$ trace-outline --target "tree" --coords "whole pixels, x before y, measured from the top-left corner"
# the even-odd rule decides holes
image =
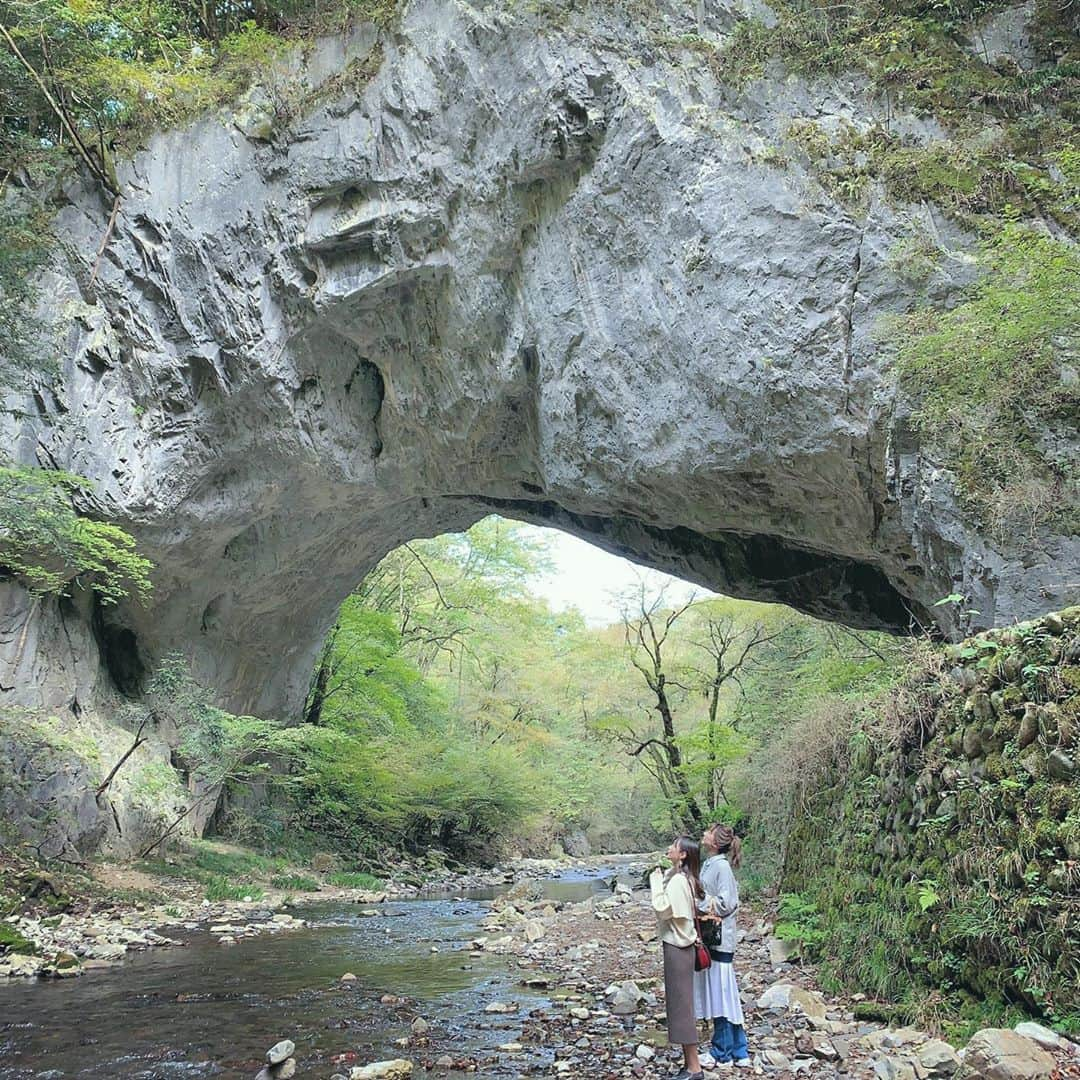
[[[673,627],[692,605],[693,597],[676,608],[664,609],[665,589],[661,589],[649,598],[642,580],[633,608],[624,611],[624,637],[630,661],[643,678],[654,699],[652,707],[660,717],[661,729],[659,736],[651,736],[626,749],[634,758],[646,754],[650,769],[672,807],[672,815],[676,823],[696,831],[705,825],[704,817],[698,801],[691,788],[676,730],[669,690],[673,685],[684,691],[685,687],[672,679],[665,665],[664,650]]]
[[[710,810],[716,809],[721,800],[728,802],[723,786],[723,767],[732,757],[732,734],[737,732],[738,723],[722,724],[717,721],[723,688],[731,681],[741,686],[741,675],[753,660],[755,651],[775,641],[781,636],[782,630],[768,632],[760,620],[741,626],[732,615],[714,614],[711,607],[706,604],[701,606],[708,609],[701,636],[692,643],[707,656],[707,666],[701,673],[702,685],[707,701],[707,716],[703,749],[706,778],[706,798]]]
[[[19,466],[0,466],[0,565],[23,580],[32,593],[62,593],[73,581],[94,590],[104,602],[113,603],[131,594],[143,600],[149,595],[151,562],[137,553],[134,539],[118,526],[80,516],[71,504],[74,497],[88,491],[89,482],[66,472]]]
[[[152,725],[171,733],[175,741],[174,762],[187,786],[190,797],[186,806],[139,855],[144,858],[161,846],[197,810],[214,809],[227,785],[249,785],[258,780],[274,780],[279,786],[290,783],[286,774],[271,767],[275,757],[291,758],[303,745],[306,733],[300,729],[287,729],[275,721],[252,716],[237,716],[212,705],[210,692],[193,680],[184,658],[174,655],[164,658],[148,684],[142,705]]]

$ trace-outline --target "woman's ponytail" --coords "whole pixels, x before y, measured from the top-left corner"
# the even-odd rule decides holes
[[[710,830],[717,844],[717,853],[726,855],[729,863],[734,870],[741,866],[741,852],[742,844],[740,839],[735,833],[731,826],[723,823],[717,823],[712,826]]]

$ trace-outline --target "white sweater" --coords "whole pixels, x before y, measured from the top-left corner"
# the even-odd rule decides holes
[[[690,883],[683,873],[673,870],[664,875],[657,868],[650,876],[650,886],[652,897],[652,905],[657,915],[657,934],[661,941],[679,947],[688,947],[695,943],[697,936],[694,924],[694,905]]]

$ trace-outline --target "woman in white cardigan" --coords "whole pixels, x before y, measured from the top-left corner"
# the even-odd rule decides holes
[[[705,896],[699,877],[700,860],[699,845],[689,837],[678,837],[666,853],[673,866],[665,875],[659,867],[650,874],[652,904],[657,916],[657,935],[662,943],[666,1008],[669,1043],[682,1045],[685,1066],[673,1080],[704,1080],[698,1053],[698,1032],[694,1012],[694,961],[697,936],[695,925],[695,907]]]

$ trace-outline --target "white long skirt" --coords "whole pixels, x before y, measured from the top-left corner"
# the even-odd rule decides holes
[[[718,1017],[724,1017],[734,1024],[744,1025],[744,1016],[733,964],[719,962],[714,958],[708,970],[694,973],[694,994],[695,1014],[698,1019],[712,1019]]]

